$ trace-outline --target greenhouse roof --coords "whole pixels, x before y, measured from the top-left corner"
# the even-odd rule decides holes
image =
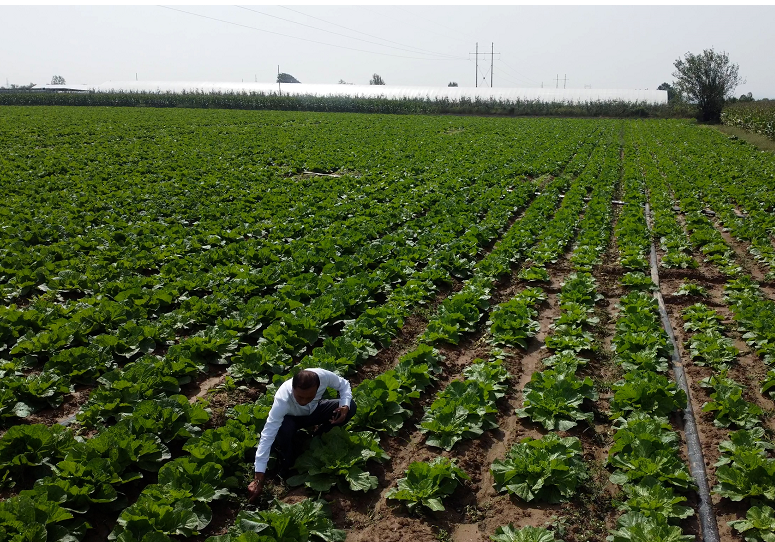
[[[462,99],[475,100],[491,100],[508,102],[527,101],[579,103],[603,101],[643,102],[651,104],[667,104],[667,92],[662,90],[604,89],[501,88],[473,87],[415,87],[411,86],[326,84],[250,83],[175,81],[109,81],[92,88],[99,92],[148,92],[171,93],[196,92],[205,93],[254,93],[300,95],[400,99],[445,99],[457,102]]]

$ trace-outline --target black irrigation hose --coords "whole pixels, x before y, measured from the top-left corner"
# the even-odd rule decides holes
[[[658,302],[659,310],[664,327],[673,347],[671,356],[675,380],[687,395],[687,405],[683,412],[683,422],[687,445],[690,470],[697,486],[697,491],[699,498],[699,516],[703,542],[720,542],[718,526],[710,495],[705,464],[691,402],[690,392],[674,333],[665,306],[660,287],[655,245],[652,238],[650,249],[651,280],[657,285],[654,295]],[[648,203],[645,205],[646,221],[650,222],[650,208]]]

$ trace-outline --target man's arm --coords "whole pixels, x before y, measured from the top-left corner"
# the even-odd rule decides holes
[[[248,485],[249,497],[249,502],[252,502],[261,492],[263,488],[265,473],[272,445],[281,426],[287,409],[276,396],[259,439],[254,465],[255,471],[254,480]]]
[[[321,384],[331,388],[336,389],[339,394],[339,407],[334,412],[334,417],[329,421],[334,425],[342,423],[346,418],[349,411],[349,406],[352,399],[352,393],[349,381],[332,372],[320,368]]]
[[[349,405],[352,399],[352,393],[349,381],[330,371],[319,369],[321,378],[321,384],[331,388],[336,389],[339,394],[339,401],[340,407],[345,406],[349,408]]]
[[[254,467],[255,465],[255,472],[265,472],[269,458],[271,447],[282,424],[285,414],[285,409],[275,401],[270,411],[263,429],[260,436],[256,453]]]

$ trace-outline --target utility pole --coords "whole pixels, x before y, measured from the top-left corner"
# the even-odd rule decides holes
[[[491,42],[491,89],[493,86],[493,71],[494,53],[494,42]]]
[[[278,92],[280,96],[281,94],[281,89],[280,76],[279,78],[280,72],[280,67],[279,64],[277,69],[278,77]]]
[[[556,84],[556,88],[558,88],[559,79],[559,75],[557,73]]]
[[[565,74],[564,79],[564,84],[563,88],[566,89],[567,75],[568,74]]]
[[[468,54],[474,54],[476,57],[476,79],[475,83],[478,88],[479,71],[478,73],[478,58],[480,54],[486,56],[488,53],[482,52],[484,53],[479,53],[478,48],[478,41],[476,44],[476,51]],[[499,53],[494,53],[494,42],[491,45],[491,61],[491,88],[493,85],[493,72],[494,58],[494,54],[501,54]],[[486,74],[484,78],[485,83],[486,81]]]

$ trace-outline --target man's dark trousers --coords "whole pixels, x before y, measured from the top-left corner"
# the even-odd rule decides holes
[[[284,476],[293,465],[299,453],[294,450],[294,436],[299,429],[310,427],[318,425],[318,429],[314,433],[315,437],[328,431],[335,426],[330,423],[330,419],[334,416],[334,412],[339,406],[339,400],[330,400],[322,400],[311,414],[306,416],[300,416],[286,415],[278,432],[273,446],[277,451],[279,455],[278,465],[280,474]],[[335,425],[344,426],[355,414],[358,407],[351,399],[348,413],[344,421]]]

